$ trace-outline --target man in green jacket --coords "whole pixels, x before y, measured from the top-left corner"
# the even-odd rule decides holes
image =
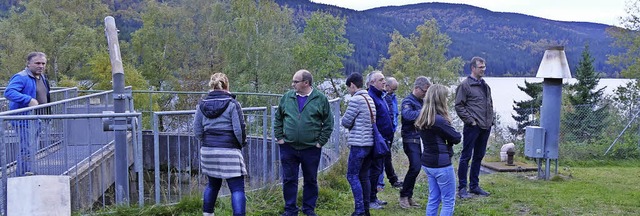
[[[298,178],[299,168],[302,168],[304,181],[303,190],[303,201],[302,212],[308,216],[315,216],[315,209],[318,196],[317,172],[321,156],[322,146],[326,144],[333,130],[333,117],[327,97],[322,93],[312,87],[313,78],[310,72],[306,70],[299,70],[293,75],[292,85],[293,89],[284,94],[276,111],[274,124],[275,136],[280,148],[280,160],[282,168],[283,196],[285,201],[284,216],[297,215],[299,210],[296,203],[298,187]]]

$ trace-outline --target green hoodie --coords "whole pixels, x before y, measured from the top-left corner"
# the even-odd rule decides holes
[[[327,142],[333,130],[333,117],[330,104],[326,96],[319,91],[314,89],[308,97],[300,113],[295,91],[290,91],[284,94],[280,101],[278,108],[275,114],[275,120],[274,124],[275,136],[277,140],[284,139],[284,142],[291,145],[295,149],[300,150],[315,146],[317,144],[324,146]]]

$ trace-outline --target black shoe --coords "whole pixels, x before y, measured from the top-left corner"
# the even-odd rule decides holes
[[[479,187],[477,187],[472,189],[471,188],[470,192],[477,195],[481,196],[485,196],[485,197],[490,195],[491,194],[485,191]]]
[[[395,181],[397,182],[390,184],[393,186],[391,187],[398,188],[402,188],[403,184],[403,182],[401,181]]]
[[[376,202],[377,204],[381,205],[381,206],[389,204],[388,203],[388,202],[383,200],[377,199]]]
[[[366,214],[364,213],[355,213],[355,212],[350,215],[352,216],[366,216]]]
[[[467,192],[466,188],[463,188],[458,190],[458,197],[462,199],[472,198],[471,197],[471,195]]]

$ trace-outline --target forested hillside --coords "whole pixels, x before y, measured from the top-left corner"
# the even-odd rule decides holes
[[[597,72],[605,73],[609,77],[618,77],[619,69],[606,63],[607,55],[621,53],[620,49],[611,47],[613,40],[606,32],[611,26],[601,24],[577,22],[561,22],[521,14],[493,12],[485,9],[462,4],[426,3],[402,6],[382,7],[364,11],[358,11],[314,3],[307,0],[274,0],[278,4],[292,9],[294,22],[301,33],[304,28],[304,19],[310,17],[313,11],[324,11],[346,19],[346,37],[353,46],[353,54],[344,60],[344,72],[348,74],[353,71],[362,72],[368,66],[380,68],[379,62],[382,57],[388,58],[387,51],[391,34],[395,30],[406,36],[414,32],[417,26],[430,19],[435,19],[441,32],[449,36],[452,42],[446,55],[450,58],[457,57],[467,60],[476,55],[487,58],[489,67],[488,76],[534,76],[545,48],[550,45],[564,45],[570,65],[575,65],[585,44],[589,44],[594,60],[593,64]],[[120,31],[120,39],[131,42],[131,34],[143,26],[142,14],[145,10],[143,0],[101,0],[111,10]],[[6,17],[11,6],[17,6],[18,11],[23,10],[20,4],[28,1],[8,0],[0,3],[0,17]],[[180,5],[184,2],[177,0],[166,0],[158,2],[170,5]]]
[[[405,35],[412,33],[418,25],[429,19],[435,19],[441,31],[449,36],[453,42],[449,48],[448,57],[459,56],[466,60],[476,55],[485,57],[489,63],[488,76],[530,76],[535,74],[545,48],[550,45],[564,45],[570,65],[575,65],[578,61],[581,51],[587,42],[590,46],[596,71],[605,73],[610,77],[617,77],[620,70],[606,63],[608,54],[616,54],[622,51],[610,46],[613,40],[605,31],[612,26],[593,23],[555,21],[521,14],[494,12],[481,8],[462,4],[428,3],[400,6],[381,7],[364,11],[356,11],[328,5],[317,4],[304,0],[277,0],[278,3],[294,9],[299,16],[311,11],[322,10],[347,18],[347,38],[354,44],[355,52],[345,65],[347,71],[360,71],[368,65],[377,66],[380,56],[386,56],[390,35],[394,29]]]

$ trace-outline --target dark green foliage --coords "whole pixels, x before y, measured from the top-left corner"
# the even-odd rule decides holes
[[[534,83],[525,81],[525,86],[518,86],[519,89],[527,94],[527,95],[533,99],[520,101],[518,102],[514,101],[513,109],[517,114],[513,115],[512,113],[512,117],[516,122],[517,124],[515,128],[509,127],[509,131],[516,137],[524,135],[526,126],[539,125],[539,118],[540,108],[542,101],[542,83]]]
[[[565,140],[586,141],[590,141],[596,138],[600,137],[602,130],[608,125],[609,105],[605,103],[602,97],[604,88],[596,89],[600,79],[592,64],[594,60],[589,53],[589,47],[587,44],[582,54],[582,58],[575,70],[576,78],[579,82],[569,85],[568,89],[572,92],[567,96],[570,106],[564,115],[563,120],[564,125],[568,129],[565,135]]]
[[[625,46],[609,47],[613,40],[605,31],[612,26],[600,24],[579,22],[561,22],[520,14],[494,12],[468,5],[439,3],[427,3],[395,7],[385,7],[363,11],[358,11],[314,3],[306,0],[274,0],[280,5],[286,5],[293,10],[294,22],[300,30],[304,28],[304,20],[313,12],[320,10],[330,13],[335,16],[343,17],[347,20],[345,37],[355,46],[353,55],[343,60],[344,70],[347,74],[354,71],[361,72],[369,65],[376,66],[381,57],[389,57],[387,53],[388,45],[391,40],[390,35],[395,29],[406,37],[426,20],[435,19],[441,32],[449,36],[452,42],[446,55],[450,58],[459,56],[466,60],[476,55],[481,55],[491,62],[491,67],[486,73],[490,76],[532,76],[537,68],[543,52],[547,45],[564,45],[569,63],[574,65],[580,58],[581,43],[589,42],[593,48],[592,55],[596,58],[592,65],[596,70],[606,73],[608,77],[618,77],[618,69],[606,63],[607,55],[616,55],[626,50]],[[114,1],[103,1],[113,12],[118,28],[121,32],[120,39],[129,42],[131,33],[142,27],[141,17],[140,13],[144,4],[142,0],[116,0]],[[0,15],[8,13],[9,6],[18,4],[16,0],[10,0],[5,3],[0,3]],[[163,1],[172,5],[179,5],[180,1]]]

